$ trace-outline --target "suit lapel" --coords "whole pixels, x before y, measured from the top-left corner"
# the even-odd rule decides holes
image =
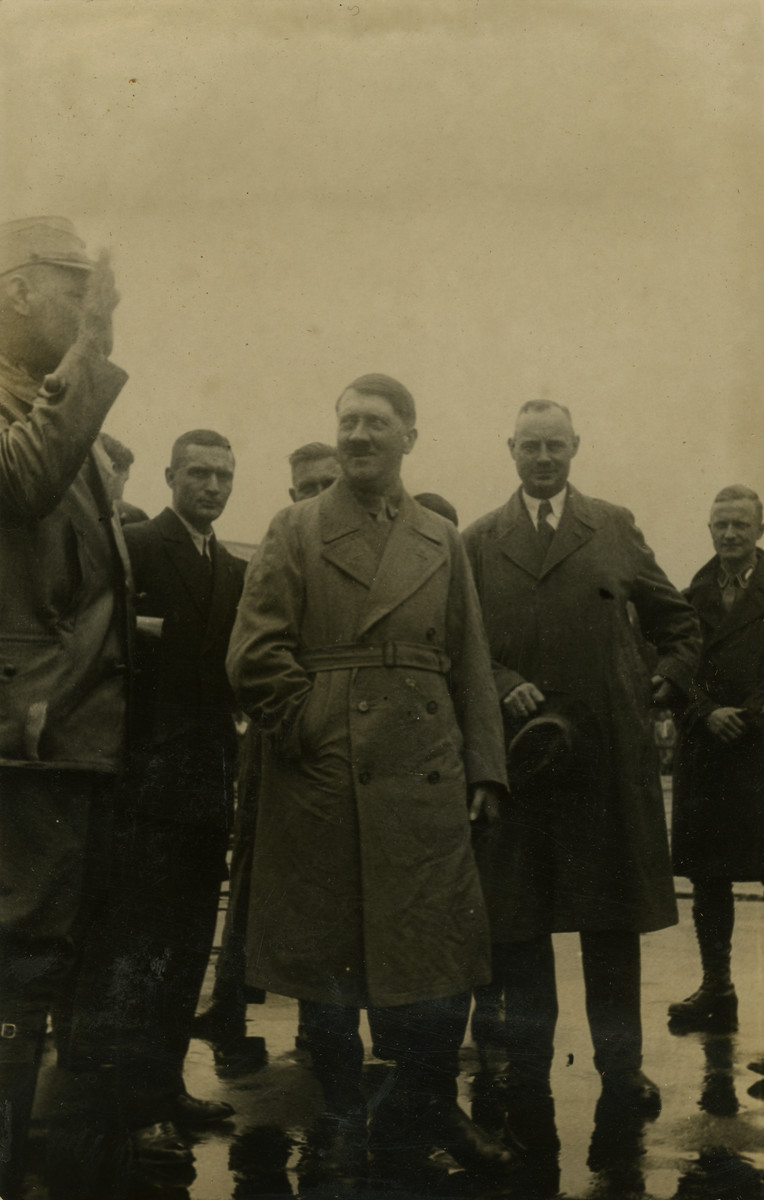
[[[320,528],[323,545],[322,556],[345,573],[368,588],[372,585],[377,569],[377,560],[373,550],[363,532],[363,524],[367,519],[367,515],[353,497],[343,479],[341,479],[322,494],[320,500]]]
[[[498,539],[498,545],[507,558],[536,579],[541,574],[539,539],[519,490],[510,497],[501,516],[502,531]]]
[[[207,615],[196,584],[196,568],[198,564],[198,552],[184,526],[173,510],[166,508],[156,519],[162,535],[165,552],[195,608],[206,621]]]
[[[400,510],[393,524],[375,577],[371,585],[367,605],[358,630],[360,636],[414,593],[446,560],[447,554],[444,539],[440,534],[435,521],[404,492]]]
[[[232,585],[235,576],[235,567],[224,547],[220,547],[216,538],[213,544],[213,588],[204,638],[204,647],[208,645],[231,618],[234,599]]]
[[[541,577],[545,576],[568,557],[592,538],[596,525],[584,497],[570,486],[557,532],[551,542],[541,570]]]

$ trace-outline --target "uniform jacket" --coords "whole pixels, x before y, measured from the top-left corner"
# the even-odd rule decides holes
[[[266,730],[249,933],[250,982],[274,991],[309,999],[349,1004],[395,1005],[458,992],[488,979],[486,916],[470,842],[467,806],[467,783],[505,780],[499,708],[469,566],[453,526],[404,495],[379,563],[364,531],[372,520],[341,480],[319,496],[277,514],[249,569],[228,657],[229,673],[243,706]],[[303,664],[306,654],[343,645],[380,647],[387,643],[388,663],[309,673]],[[433,657],[448,655],[448,673],[394,662],[412,644]]]
[[[563,515],[545,561],[539,562],[538,538],[518,490],[503,507],[478,520],[464,534],[482,606],[500,697],[525,680],[534,682],[546,696],[546,709],[566,716],[574,726],[573,774],[535,795],[512,794],[500,840],[484,865],[484,881],[497,942],[553,931],[603,929],[656,930],[677,920],[650,708],[651,680],[626,606],[630,602],[638,615],[643,635],[658,649],[655,670],[686,690],[696,661],[699,636],[693,610],[663,575],[627,510],[569,489]]]
[[[162,618],[161,637],[141,636],[141,675],[139,688],[150,723],[149,736],[156,743],[202,725],[213,726],[231,742],[233,738],[232,712],[236,703],[225,670],[225,656],[242,586],[245,562],[231,555],[217,540],[213,541],[213,587],[209,607],[202,602],[198,579],[199,553],[183,523],[171,508],[166,508],[154,519],[126,525],[123,530],[134,574],[138,617]]]
[[[109,468],[92,448],[98,431],[128,376],[117,367],[74,346],[42,389],[25,373],[0,358],[0,738],[0,764],[28,768],[73,768],[112,772],[121,766],[124,746],[129,662],[128,567],[124,544],[105,489]]]
[[[717,581],[720,561],[715,557],[694,576],[687,595],[699,616],[703,635],[702,656],[687,709],[679,725],[675,764],[672,848],[676,873],[693,878],[716,876],[736,880],[764,880],[764,552],[757,550],[757,562],[749,585],[729,614],[724,610]],[[748,709],[749,729],[739,740],[727,746],[707,731],[705,719],[714,708],[730,706]]]

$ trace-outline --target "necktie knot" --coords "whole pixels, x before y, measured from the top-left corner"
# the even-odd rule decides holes
[[[539,505],[538,512],[538,525],[547,520],[552,513],[552,509],[551,502],[547,499],[542,499]]]

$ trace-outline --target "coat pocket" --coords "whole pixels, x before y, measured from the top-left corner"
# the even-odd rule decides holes
[[[0,753],[3,757],[27,761],[37,761],[43,756],[41,746],[51,707],[61,695],[61,682],[67,666],[60,642],[56,638],[14,635],[0,635]]]

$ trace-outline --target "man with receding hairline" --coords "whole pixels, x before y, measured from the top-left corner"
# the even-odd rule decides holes
[[[654,1114],[660,1106],[658,1089],[642,1072],[639,932],[663,928],[677,919],[649,702],[665,705],[673,692],[688,687],[697,652],[697,624],[690,607],[661,572],[627,509],[581,495],[567,480],[580,444],[567,407],[545,399],[522,405],[508,446],[522,485],[504,506],[475,522],[464,535],[479,594],[507,727],[511,803],[482,875],[493,928],[495,978],[503,984],[506,1010],[505,1039],[511,1068],[505,1093],[510,1129],[517,1123],[530,1141],[529,1115],[535,1110],[547,1127],[552,1110],[549,1084],[557,1011],[552,932],[579,931],[595,1065],[603,1080],[603,1097]],[[630,613],[637,612],[643,633],[658,649],[652,677],[644,663]],[[545,1148],[554,1147],[556,1137],[549,1128]]]
[[[716,555],[696,573],[686,594],[700,618],[703,640],[701,660],[679,727],[675,754],[672,847],[675,872],[693,882],[693,914],[702,967],[702,984],[689,998],[669,1005],[670,1028],[730,1032],[737,1028],[737,997],[731,975],[731,946],[734,921],[733,881],[764,879],[764,552],[756,546],[764,531],[761,500],[751,488],[735,484],[720,490],[711,507],[709,529]],[[753,1068],[764,1072],[761,1062]]]

